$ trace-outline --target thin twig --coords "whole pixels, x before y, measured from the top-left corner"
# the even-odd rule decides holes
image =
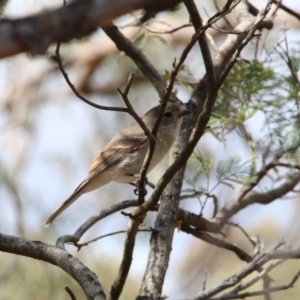
[[[153,86],[156,90],[160,97],[163,97],[166,84],[166,82],[164,78],[155,68],[143,53],[126,37],[124,35],[116,26],[112,26],[103,30],[108,36],[116,45],[119,50],[124,52],[127,56],[131,58],[131,59],[139,69],[144,76],[151,82]]]
[[[114,107],[103,106],[90,101],[90,100],[87,99],[78,92],[74,85],[70,80],[68,75],[64,69],[61,59],[60,54],[60,47],[61,43],[59,42],[58,41],[55,52],[56,53],[55,58],[55,60],[58,64],[60,70],[67,83],[75,95],[81,100],[87,104],[98,109],[104,110],[111,111],[128,112],[128,108]]]
[[[300,276],[300,271],[298,271],[293,277],[289,283],[288,284],[261,290],[260,291],[248,292],[236,295],[228,296],[229,297],[223,296],[217,298],[213,298],[210,300],[218,300],[241,299],[245,299],[251,297],[259,296],[263,295],[281,291],[286,290],[292,287],[293,287],[294,283],[297,281]]]
[[[93,239],[88,241],[84,243],[77,244],[78,250],[78,251],[83,247],[89,245],[89,244],[97,241],[104,238],[119,234],[128,232],[125,230],[119,230],[121,231],[117,231],[106,234]],[[153,232],[149,229],[141,229],[139,230],[137,231],[139,232]]]
[[[279,158],[281,157],[279,156],[277,156],[269,163],[264,166],[260,171],[256,173],[249,186],[243,189],[240,195],[238,196],[237,201],[240,202],[253,188],[257,186],[260,181],[266,176],[268,172],[276,166]]]
[[[289,177],[287,180],[277,187],[263,193],[255,192],[250,193],[246,196],[239,202],[239,198],[233,200],[226,204],[224,208],[220,211],[218,213],[216,217],[216,223],[218,223],[221,229],[226,222],[235,214],[241,210],[255,203],[267,204],[273,201],[282,197],[294,189],[294,188],[300,181],[300,172],[298,172]]]
[[[230,61],[227,65],[225,69],[219,79],[218,84],[219,88],[221,86],[227,77],[230,71],[236,62],[237,57],[239,56],[242,50],[248,43],[253,37],[255,32],[259,27],[261,22],[263,22],[267,14],[270,10],[272,5],[272,0],[269,0],[266,6],[265,7],[260,13],[254,23],[250,28],[247,35],[243,40],[241,44],[238,47],[232,57]],[[271,22],[269,26],[273,26]]]
[[[212,198],[213,200],[214,208],[212,217],[213,219],[216,215],[219,209],[219,205],[218,204],[219,202],[217,196],[213,194],[206,193],[204,194],[208,197],[206,198]]]
[[[219,13],[221,9],[220,8],[218,4],[219,4],[217,0],[213,0],[215,7]],[[224,16],[224,19],[229,28],[232,28],[232,26],[229,21],[227,17],[228,16]]]
[[[300,250],[282,250],[280,251],[271,251],[267,253],[263,253],[247,264],[244,268],[225,280],[221,283],[203,292],[197,296],[192,298],[191,300],[205,300],[209,299],[220,300],[222,296],[217,298],[213,298],[211,297],[229,288],[238,284],[244,278],[250,274],[254,271],[261,268],[267,262],[274,259],[295,259],[300,258]],[[295,277],[294,277],[289,285],[291,286],[299,277],[299,273],[297,273]],[[270,289],[267,292],[275,291]],[[239,298],[245,298],[244,296]]]
[[[122,97],[123,101],[124,101],[127,108],[127,112],[131,115],[140,126],[143,130],[145,134],[148,138],[150,141],[154,141],[155,139],[151,132],[140,117],[138,115],[133,108],[128,98],[128,94],[130,90],[133,81],[134,75],[130,73],[125,89],[123,93],[119,88],[118,91]]]
[[[130,269],[132,263],[133,257],[133,250],[134,250],[136,234],[138,233],[140,226],[144,220],[145,215],[141,215],[129,221],[126,237],[124,243],[124,247],[122,259],[120,267],[117,275],[111,288],[108,300],[114,300],[119,299],[120,295],[122,291]]]
[[[70,288],[69,287],[65,287],[65,289],[69,295],[71,299],[72,300],[76,300],[76,298],[74,294]]]
[[[175,83],[176,78],[181,67],[188,55],[194,45],[198,39],[209,26],[210,25],[202,26],[199,31],[198,31],[193,35],[191,40],[183,51],[178,62],[174,61],[169,83],[166,88],[164,95],[161,101],[161,106],[158,117],[152,131],[153,136],[155,137],[157,133],[160,124],[162,120],[164,111],[168,101],[171,95],[173,87]],[[145,185],[145,181],[147,172],[149,166],[154,152],[155,146],[155,142],[149,142],[148,150],[142,166],[141,171],[139,175],[139,191],[143,191]],[[143,193],[142,195],[138,197],[143,197]],[[143,200],[141,199],[139,198],[139,200]],[[141,213],[143,212],[139,212],[139,214]]]
[[[237,246],[233,244],[227,242],[223,240],[217,238],[205,232],[199,231],[185,225],[182,225],[181,228],[182,231],[191,234],[196,237],[208,243],[223,249],[226,249],[233,252],[234,253],[242,260],[247,262],[251,262],[252,257],[243,250]]]
[[[241,230],[242,232],[253,246],[254,246],[255,248],[256,244],[246,231],[245,229],[238,224],[236,223],[230,222],[226,222],[226,224],[233,226]]]
[[[184,28],[187,28],[193,26],[190,24],[184,24],[182,25],[169,30],[162,30],[160,31],[151,29],[151,28],[146,26],[143,24],[139,24],[139,26],[140,26],[147,31],[154,34],[171,34],[176,32]]]
[[[65,243],[69,243],[71,242],[76,246],[82,235],[96,223],[102,219],[114,213],[129,207],[136,206],[139,204],[137,200],[127,200],[116,204],[112,206],[107,209],[101,211],[97,214],[91,217],[80,226],[73,235],[69,235],[63,236],[58,239],[56,243],[60,248],[64,249],[64,245]]]

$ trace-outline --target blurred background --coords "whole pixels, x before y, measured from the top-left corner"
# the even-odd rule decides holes
[[[117,202],[135,198],[132,186],[112,183],[82,197],[69,208],[47,229],[43,228],[42,223],[56,207],[67,198],[84,178],[91,163],[114,135],[133,121],[128,114],[98,110],[85,104],[75,96],[67,85],[56,64],[51,58],[56,48],[50,47],[47,55],[34,57],[24,54],[0,60],[0,232],[53,244],[59,236],[73,233],[87,218]],[[252,167],[253,158],[256,162],[255,169],[259,170],[262,155],[271,144],[276,135],[274,131],[276,120],[269,121],[268,116],[275,113],[257,107],[267,101],[273,101],[263,85],[254,98],[252,110],[237,107],[227,114],[224,104],[228,101],[235,101],[237,96],[222,91],[215,111],[219,117],[212,120],[212,130],[204,135],[188,164],[184,186],[185,195],[206,189],[217,196],[221,207],[234,198],[240,187],[238,180],[230,187],[220,183],[217,177],[218,163],[235,157],[240,165]],[[124,106],[117,89],[125,86],[130,73],[135,73],[135,79],[128,98],[141,117],[150,108],[158,104],[159,98],[152,86],[144,78],[128,57],[118,51],[103,31],[99,30],[87,38],[73,41],[61,47],[61,55],[68,75],[79,91],[90,100],[103,105],[114,106]],[[163,293],[171,299],[184,299],[200,292],[205,278],[207,288],[215,285],[243,267],[245,263],[228,251],[218,249],[177,230],[175,234],[172,254]],[[79,287],[60,269],[42,262],[0,253],[0,299],[70,299],[63,288],[69,285],[79,299],[85,297]],[[161,13],[142,28],[130,26],[138,16],[134,14],[118,19],[117,23],[126,35],[140,48],[159,71],[167,77],[171,70],[174,58],[179,56],[193,33],[193,27],[187,27],[172,34],[160,34],[156,33],[190,23],[183,5],[173,11]],[[265,250],[272,249],[283,237],[288,246],[299,247],[299,198],[294,194],[265,206],[254,205],[237,214],[233,221],[240,224],[252,237],[260,240]],[[299,20],[278,9],[274,19],[275,27],[269,32],[263,32],[258,52],[256,42],[251,42],[241,55],[250,61],[255,58],[264,63],[264,72],[271,67],[275,75],[284,77],[289,71],[274,49],[285,48],[288,43],[290,53],[295,56],[295,63],[299,63]],[[118,234],[95,242],[77,252],[71,245],[68,250],[96,273],[107,294],[116,274],[122,257],[124,234]],[[204,67],[197,44],[189,55],[177,81],[176,93],[183,102],[189,101],[193,87],[204,74]],[[137,293],[147,261],[150,233],[142,232],[138,234],[131,272],[121,299],[133,299]],[[9,0],[2,17],[17,18],[62,5],[62,1],[29,1]],[[127,228],[128,219],[118,213],[98,223],[83,237],[82,241]],[[202,195],[183,200],[180,206],[196,213],[202,211],[207,219],[212,216],[213,206],[210,199],[204,207]],[[284,284],[290,278],[281,274],[295,274],[300,266],[300,261],[285,262],[271,274],[276,284]],[[226,231],[227,239],[252,255],[253,247],[238,228],[228,227]],[[216,11],[213,1],[196,1],[201,15],[205,20]],[[282,95],[279,108],[282,118],[289,119],[291,115],[288,104],[284,106],[286,92],[278,87],[271,92]],[[295,288],[273,295],[275,299],[299,299],[300,283],[296,283]],[[167,167],[168,157],[148,176],[149,181],[156,183]],[[209,31],[214,42],[211,46],[219,47],[227,35],[217,31]],[[265,178],[260,185],[260,190],[267,190],[274,186],[273,178]],[[300,2],[287,0],[283,3],[300,14]],[[145,230],[153,225],[156,213],[149,213],[144,224]],[[249,84],[255,83],[258,66],[254,64],[253,69],[249,74]],[[265,6],[266,1],[250,1],[259,9]],[[235,21],[234,16],[229,16],[227,21],[234,27]],[[244,71],[237,69],[235,75]],[[252,288],[261,288],[260,283]],[[295,99],[300,96],[297,89]],[[216,1],[221,7],[223,1]]]

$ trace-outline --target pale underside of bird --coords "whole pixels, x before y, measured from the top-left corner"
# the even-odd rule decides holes
[[[82,195],[99,188],[113,181],[121,183],[130,183],[135,182],[139,174],[147,152],[149,143],[148,139],[143,130],[138,123],[133,123],[123,130],[112,139],[95,160],[88,171],[88,175],[75,190],[72,195],[57,208],[44,223],[44,227],[48,227],[57,216],[61,213]],[[181,105],[169,102],[166,107],[156,137],[155,149],[147,173],[151,171],[162,159],[165,156],[175,140],[180,126],[182,117],[190,113]],[[149,130],[152,130],[159,114],[160,105],[153,108],[146,113],[142,119]]]

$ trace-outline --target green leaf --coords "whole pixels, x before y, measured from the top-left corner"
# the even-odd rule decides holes
[[[216,176],[219,184],[224,184],[228,185],[232,187],[228,182],[228,181],[235,182],[241,184],[243,184],[250,173],[250,168],[247,161],[247,163],[241,163],[241,158],[239,157],[230,157],[225,160],[222,160],[218,162],[216,170]]]

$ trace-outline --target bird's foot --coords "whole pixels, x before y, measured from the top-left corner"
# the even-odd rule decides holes
[[[133,182],[132,182],[129,184],[137,188],[134,189],[134,194],[138,196],[141,196],[142,194],[143,197],[147,195],[147,191],[145,186],[148,184],[148,180],[146,176],[145,179],[145,183],[143,188],[141,190],[138,179],[135,183]]]

